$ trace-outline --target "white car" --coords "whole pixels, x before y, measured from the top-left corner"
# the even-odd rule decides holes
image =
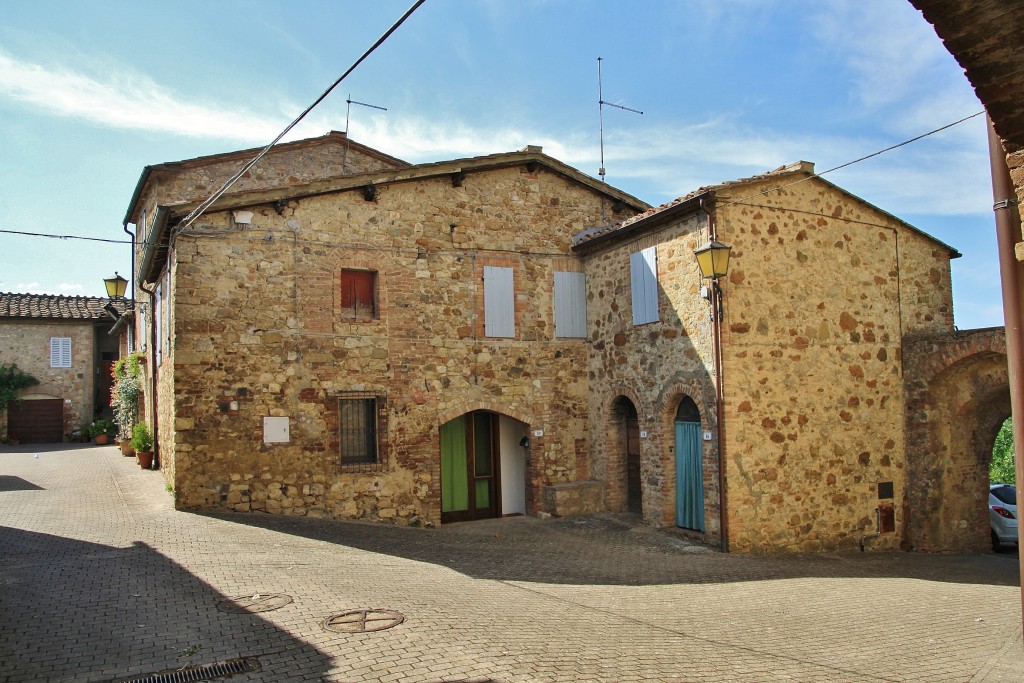
[[[989,506],[991,533],[993,549],[997,550],[1003,544],[1007,543],[1018,544],[1018,531],[1016,497],[1016,490],[1015,485],[998,484],[990,484]]]

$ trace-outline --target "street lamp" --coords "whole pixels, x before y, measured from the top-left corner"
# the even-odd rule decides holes
[[[715,240],[711,241],[694,251],[702,278],[711,280],[710,287],[702,288],[702,294],[714,307],[717,300],[717,311],[720,320],[723,314],[722,291],[718,283],[718,278],[726,275],[728,271],[731,247]]]
[[[115,272],[115,277],[103,279],[108,297],[112,299],[124,299],[128,281]]]

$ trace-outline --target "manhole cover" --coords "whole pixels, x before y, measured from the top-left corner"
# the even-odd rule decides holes
[[[332,615],[323,621],[322,626],[324,630],[342,633],[359,633],[380,631],[394,627],[404,622],[404,615],[394,610],[370,609],[358,609]]]
[[[217,606],[220,611],[231,613],[252,613],[272,611],[288,605],[293,601],[292,597],[284,594],[257,594],[232,598],[221,601]]]

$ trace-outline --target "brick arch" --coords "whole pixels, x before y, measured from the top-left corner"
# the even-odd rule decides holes
[[[660,432],[657,436],[663,475],[661,494],[664,502],[661,513],[661,524],[674,526],[676,510],[676,464],[674,434],[674,421],[679,402],[686,396],[694,401],[700,413],[702,429],[713,429],[715,425],[714,406],[704,400],[704,386],[699,379],[672,381],[662,393],[659,424]],[[704,506],[705,528],[703,540],[713,542],[720,527],[719,522],[721,505],[719,485],[719,464],[715,442],[702,442],[702,464],[704,483]]]
[[[645,415],[649,414],[645,406],[638,398],[637,393],[628,387],[621,385],[610,391],[601,409],[600,432],[601,451],[603,462],[600,471],[604,472],[605,505],[608,510],[614,512],[626,511],[628,504],[627,477],[627,465],[624,421],[618,410],[619,400],[624,398],[630,401],[636,410],[638,423],[645,424]]]
[[[905,543],[913,548],[932,551],[977,551],[989,548],[987,501],[988,467],[995,435],[1010,411],[1009,382],[1004,333],[1001,328],[935,335],[907,340],[904,347],[904,372],[906,400],[906,440],[907,474]]]
[[[527,425],[533,424],[534,418],[522,411],[499,402],[488,400],[472,399],[456,403],[438,413],[438,421],[435,429],[448,422],[460,416],[473,411],[483,410],[497,413],[516,420]]]

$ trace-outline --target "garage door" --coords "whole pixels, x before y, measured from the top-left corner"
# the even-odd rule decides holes
[[[17,439],[22,443],[59,443],[63,441],[63,399],[41,399],[37,400],[11,401],[7,405],[8,435]]]

